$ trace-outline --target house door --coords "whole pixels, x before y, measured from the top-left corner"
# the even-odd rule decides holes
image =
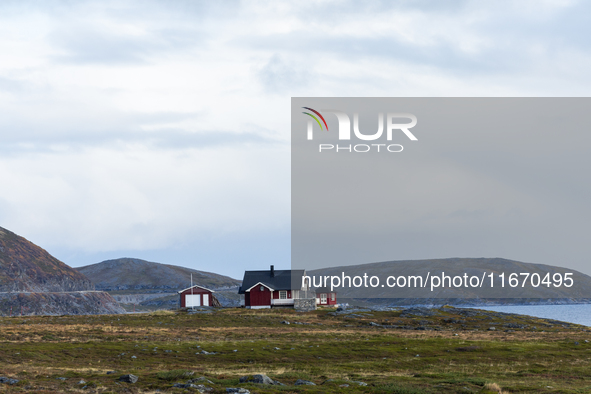
[[[207,306],[211,305],[209,303],[209,294],[203,294],[203,306]]]
[[[198,294],[191,295],[190,294],[185,296],[185,306],[188,307],[201,306],[201,296],[202,295]]]

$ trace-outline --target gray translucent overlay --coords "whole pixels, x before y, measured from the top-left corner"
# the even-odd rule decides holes
[[[292,157],[292,269],[305,269],[318,286],[320,275],[334,285],[337,292],[348,297],[369,298],[501,298],[590,299],[591,279],[589,224],[591,219],[589,170],[591,166],[591,100],[587,98],[298,98],[291,102]],[[388,114],[412,114],[417,123],[406,131],[394,127],[388,140]],[[379,119],[383,122],[382,136],[374,140],[358,137],[354,130],[357,116],[359,133],[369,137],[380,130]],[[392,119],[390,123],[412,123],[412,118],[402,116]],[[303,106],[321,113],[329,130],[318,115]],[[305,111],[319,119],[322,127],[310,116]],[[345,127],[349,121],[349,140]]]

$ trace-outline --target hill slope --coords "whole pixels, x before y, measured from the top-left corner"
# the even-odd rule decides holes
[[[133,258],[120,258],[91,265],[75,268],[80,272],[90,278],[98,289],[111,291],[120,290],[179,290],[190,286],[191,274],[193,275],[193,283],[212,289],[239,287],[240,281],[218,274],[171,265],[167,265]]]
[[[368,286],[336,288],[340,299],[349,298],[406,299],[406,304],[410,298],[419,303],[424,299],[439,300],[471,300],[492,299],[518,300],[529,299],[528,303],[537,300],[554,300],[558,302],[591,302],[591,277],[574,270],[542,264],[534,264],[499,258],[450,258],[446,259],[391,261],[359,265],[325,268],[306,272],[311,276],[340,276],[344,274],[350,276],[379,276],[380,285],[373,288]],[[459,276],[463,278],[465,274],[469,277],[476,276],[480,280],[486,275],[483,286],[465,286],[462,279],[462,286],[439,286],[431,291],[430,286],[434,276],[441,277],[442,273],[449,277]],[[426,284],[425,288],[417,287],[394,287],[382,286],[389,276],[401,277],[421,276]],[[554,286],[559,283],[552,280],[554,273],[564,278],[564,273],[572,273],[573,287]],[[531,278],[536,273],[542,281],[548,273],[551,281],[550,286],[545,285],[531,286]],[[512,272],[517,274],[518,286],[509,286],[509,276]],[[529,274],[526,284],[522,286],[525,276],[520,273]],[[490,273],[494,278],[494,287],[490,286]],[[498,275],[504,274],[504,288]],[[428,272],[430,277],[426,280]]]
[[[60,261],[38,246],[6,229],[0,227],[0,292],[57,292],[94,290],[93,284],[82,274]]]

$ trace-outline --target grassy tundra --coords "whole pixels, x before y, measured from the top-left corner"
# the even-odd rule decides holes
[[[123,393],[198,392],[194,389],[174,388],[173,384],[204,376],[215,393],[225,393],[227,387],[242,387],[257,393],[330,393],[345,392],[382,393],[514,393],[581,393],[591,391],[591,341],[591,334],[586,327],[541,319],[491,312],[467,313],[461,309],[443,307],[433,316],[406,314],[399,311],[381,312],[372,311],[337,314],[332,309],[299,314],[291,310],[263,310],[223,309],[209,313],[161,312],[129,315],[0,317],[0,377],[18,379],[16,384],[0,383],[0,393],[35,392]],[[239,382],[240,376],[264,373],[286,386],[266,386]],[[140,379],[135,384],[119,382],[119,377],[125,374],[134,374]],[[299,379],[311,381],[317,385],[293,385]]]

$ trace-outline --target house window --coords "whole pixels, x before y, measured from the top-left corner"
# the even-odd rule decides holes
[[[279,291],[279,299],[287,299],[287,291]]]
[[[299,299],[299,290],[292,290],[292,298],[295,299]]]
[[[263,292],[264,290],[264,286],[260,286],[260,291]]]
[[[333,303],[336,299],[335,293],[331,293],[330,296],[332,302],[333,300]]]
[[[327,294],[325,293],[321,293],[320,297],[321,301],[321,304],[326,304],[327,302]]]

